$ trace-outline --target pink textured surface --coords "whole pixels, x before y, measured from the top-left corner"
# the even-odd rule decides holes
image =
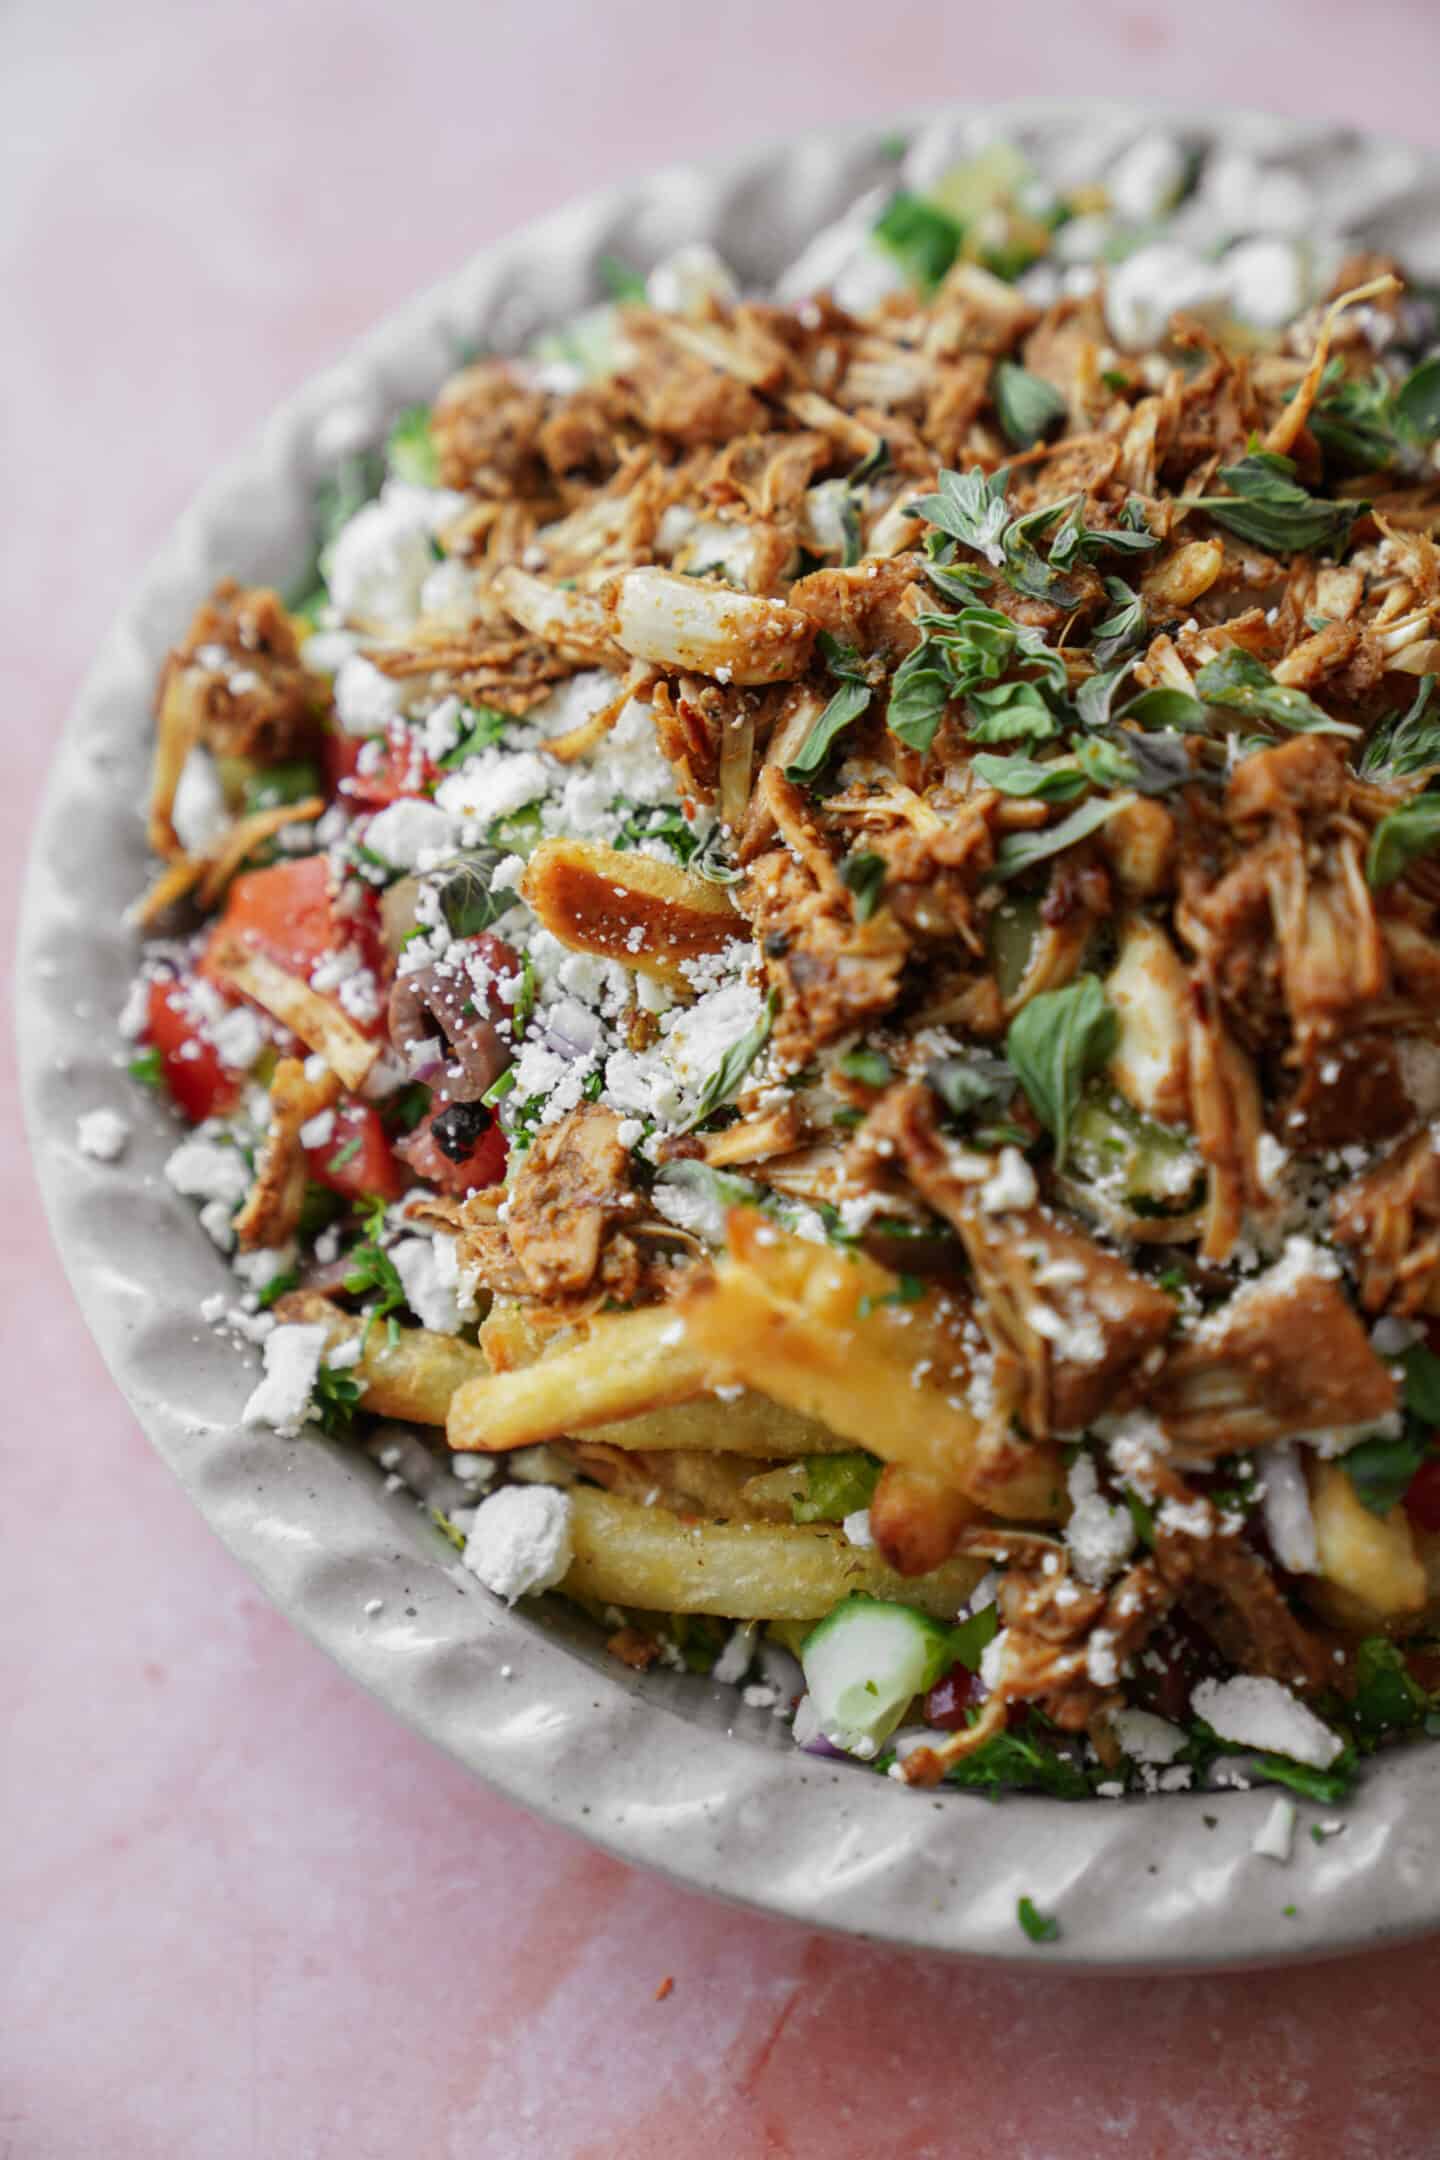
[[[1101,1982],[973,1974],[753,1920],[636,1874],[489,1796],[359,1693],[265,1605],[171,1484],[102,1371],[53,1259],[13,1119],[0,1141],[0,1325],[6,1334],[4,1748],[0,1763],[0,2160],[449,2156],[453,2160],[1002,2153],[1033,2160],[1172,2154],[1417,2157],[1437,2150],[1440,2080],[1428,2043],[1440,2000],[1440,1953],[1426,1946],[1291,1974],[1213,1980]],[[0,349],[8,533],[0,595],[9,668],[2,858],[17,865],[54,730],[108,614],[199,478],[295,383],[393,302],[523,216],[657,162],[828,119],[876,115],[954,88],[1231,99],[1335,116],[1432,141],[1440,27],[1424,1],[1380,0],[1358,18],[1333,0],[1208,7],[1033,4],[1022,11],[735,1],[717,17],[648,3],[389,6],[378,0],[200,10],[167,0],[12,0],[0,16]]]

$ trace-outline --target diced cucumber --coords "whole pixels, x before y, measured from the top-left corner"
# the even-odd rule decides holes
[[[811,1702],[821,1731],[834,1745],[863,1756],[872,1756],[901,1722],[914,1696],[932,1687],[953,1660],[952,1629],[917,1610],[857,1593],[835,1608],[807,1637],[800,1654]]]
[[[1026,973],[1041,926],[1039,898],[1007,897],[989,915],[986,926],[987,955],[1002,995],[1008,999],[1016,992]]]
[[[1132,1214],[1146,1217],[1185,1213],[1198,1204],[1203,1184],[1203,1167],[1189,1133],[1144,1116],[1103,1081],[1088,1089],[1072,1119],[1068,1165],[1069,1176],[1081,1185],[1096,1188],[1105,1198]]]

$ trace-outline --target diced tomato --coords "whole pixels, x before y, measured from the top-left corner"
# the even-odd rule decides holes
[[[499,1183],[504,1176],[509,1146],[498,1121],[494,1116],[462,1160],[456,1161],[442,1149],[430,1130],[439,1111],[432,1110],[414,1132],[398,1143],[396,1151],[418,1176],[445,1193],[460,1196]]]
[[[1440,1532],[1440,1456],[1432,1456],[1420,1465],[1404,1495],[1404,1506],[1411,1519],[1427,1531]]]
[[[437,774],[417,738],[401,725],[389,731],[380,759],[367,754],[363,771],[360,763],[367,742],[335,731],[327,735],[324,742],[324,766],[330,792],[361,807],[384,807],[404,796],[418,796]]]
[[[216,934],[234,937],[260,951],[289,972],[305,978],[336,941],[330,896],[328,862],[323,852],[242,874],[234,880]]]
[[[189,1010],[182,984],[175,979],[153,980],[148,993],[146,1036],[159,1052],[166,1088],[186,1117],[196,1123],[234,1108],[244,1077],[225,1068],[214,1045],[206,1037],[198,1017]]]
[[[305,1150],[311,1176],[321,1185],[349,1197],[376,1193],[388,1201],[398,1198],[403,1187],[402,1175],[377,1111],[364,1103],[348,1102],[337,1109],[333,1134],[324,1145]]]

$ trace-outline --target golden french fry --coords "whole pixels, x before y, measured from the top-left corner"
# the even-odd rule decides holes
[[[486,1370],[484,1354],[465,1340],[419,1328],[400,1328],[392,1344],[385,1322],[370,1323],[365,1347],[358,1363],[351,1370],[364,1387],[361,1407],[369,1414],[440,1427],[445,1424],[453,1396]],[[367,1322],[361,1317],[346,1313],[318,1292],[300,1290],[279,1298],[274,1309],[281,1321],[324,1325],[331,1347],[366,1334]]]
[[[854,1590],[907,1603],[946,1619],[956,1616],[986,1567],[985,1560],[963,1554],[931,1574],[905,1579],[891,1571],[874,1551],[851,1546],[839,1531],[821,1526],[687,1522],[666,1509],[642,1505],[581,1486],[572,1491],[571,1531],[575,1555],[561,1588],[585,1599],[657,1611],[705,1613],[735,1619],[817,1620]]]
[[[977,1421],[964,1402],[967,1362],[959,1307],[932,1289],[912,1302],[900,1279],[866,1258],[830,1252],[784,1233],[750,1211],[735,1210],[728,1221],[731,1256],[680,1302],[688,1343],[718,1379],[740,1380],[884,1457],[926,1471],[944,1484],[965,1488],[981,1466],[984,1451]]]
[[[961,1531],[979,1517],[979,1508],[966,1494],[925,1472],[891,1461],[882,1471],[869,1507],[870,1530],[876,1546],[886,1562],[907,1578],[930,1572],[952,1558]]]
[[[607,957],[687,994],[693,990],[679,964],[719,952],[747,930],[726,889],[672,865],[591,842],[552,838],[539,844],[531,856],[519,891],[547,930],[569,948]]]
[[[1317,1460],[1311,1465],[1310,1486],[1320,1575],[1305,1585],[1320,1610],[1345,1628],[1374,1628],[1419,1612],[1427,1604],[1427,1580],[1408,1517],[1400,1505],[1381,1518],[1365,1508],[1341,1462]]]
[[[292,1030],[311,1049],[324,1057],[347,1090],[359,1091],[379,1054],[380,1042],[364,1035],[340,1008],[268,957],[223,933],[210,947],[208,964],[211,972],[236,991],[258,1003]]]
[[[448,1441],[454,1449],[501,1452],[569,1434],[586,1434],[615,1421],[691,1400],[711,1384],[708,1364],[687,1341],[685,1327],[671,1307],[653,1307],[596,1319],[586,1340],[564,1346],[534,1363],[473,1380],[457,1395],[448,1420]],[[704,1444],[722,1444],[716,1436]]]
[[[821,1425],[744,1388],[727,1390],[724,1397],[708,1391],[649,1411],[606,1420],[585,1429],[585,1438],[631,1451],[722,1451],[754,1459],[773,1460],[844,1451],[852,1444]],[[584,1336],[543,1334],[522,1307],[497,1300],[479,1333],[491,1374],[499,1376],[546,1360],[552,1365],[580,1351],[587,1353],[582,1364],[601,1368],[613,1358],[617,1322],[637,1316],[599,1314],[583,1324]],[[554,1395],[554,1415],[561,1420],[555,1436],[570,1429],[563,1421],[571,1415],[563,1386]],[[661,1307],[648,1314],[652,1327],[661,1326]]]

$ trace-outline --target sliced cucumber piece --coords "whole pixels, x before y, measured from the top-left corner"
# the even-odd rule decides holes
[[[912,1699],[932,1686],[953,1661],[952,1632],[949,1627],[912,1608],[856,1593],[834,1609],[806,1638],[800,1655],[807,1686],[820,1729],[834,1745],[861,1756],[873,1756],[902,1720]]]
[[[1094,1187],[1109,1201],[1132,1215],[1153,1217],[1184,1214],[1196,1206],[1203,1195],[1204,1170],[1190,1133],[1161,1123],[1137,1111],[1103,1081],[1087,1091],[1072,1119],[1068,1165],[1069,1178],[1081,1185]]]
[[[1001,993],[1007,999],[1014,995],[1027,972],[1035,943],[1041,931],[1040,902],[1038,897],[1006,897],[988,916],[986,927],[987,954]]]

